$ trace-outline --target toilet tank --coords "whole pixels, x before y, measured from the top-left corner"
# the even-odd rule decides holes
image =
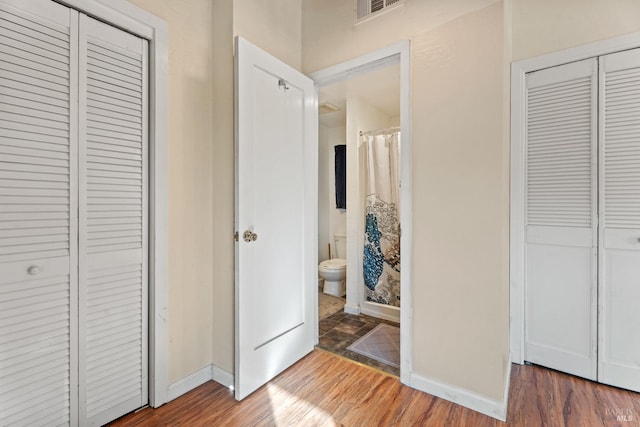
[[[346,234],[342,233],[336,233],[334,236],[334,243],[335,253],[333,254],[333,258],[337,258],[346,259]]]

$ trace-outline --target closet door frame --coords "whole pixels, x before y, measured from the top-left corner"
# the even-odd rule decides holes
[[[149,182],[148,195],[149,199],[148,222],[149,249],[148,256],[149,287],[148,291],[149,327],[148,335],[149,373],[149,403],[153,408],[168,402],[168,340],[167,317],[168,295],[168,182],[167,174],[168,154],[168,29],[165,21],[134,5],[125,0],[55,0],[62,4],[145,39],[149,41],[149,67],[148,103],[149,145],[148,172]]]
[[[526,178],[525,158],[526,154],[526,74],[530,72],[626,50],[640,47],[640,32],[608,39],[536,57],[511,63],[511,90],[510,193],[510,270],[509,274],[510,304],[510,337],[511,359],[512,363],[523,364],[525,360],[525,317],[525,280],[526,276],[525,251]]]

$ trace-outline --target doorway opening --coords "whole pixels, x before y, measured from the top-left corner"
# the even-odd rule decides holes
[[[408,241],[400,237],[401,223],[406,232],[410,227],[409,156],[408,42],[404,42],[310,75],[317,84],[319,109],[318,246],[319,280],[318,295],[318,347],[402,377],[401,372],[409,373],[401,365],[409,363],[400,356],[409,356],[409,311],[400,307],[410,307]]]

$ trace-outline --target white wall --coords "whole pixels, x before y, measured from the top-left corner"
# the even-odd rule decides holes
[[[346,210],[336,208],[335,197],[335,155],[334,147],[337,145],[342,145],[346,144],[346,126],[331,127],[320,125],[319,132],[319,241],[319,261],[328,259],[328,244],[331,244],[331,251],[333,259],[337,257],[334,236],[337,233],[346,234]],[[347,186],[347,195],[351,189]]]

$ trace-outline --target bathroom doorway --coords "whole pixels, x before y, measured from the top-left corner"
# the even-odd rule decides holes
[[[400,298],[407,287],[401,279],[402,266],[409,265],[399,254],[406,243],[400,240],[400,225],[410,212],[403,212],[403,201],[411,195],[401,189],[402,176],[408,172],[408,159],[401,160],[408,138],[403,131],[408,125],[408,90],[403,94],[403,82],[408,89],[408,42],[396,45],[313,74],[318,86],[319,124],[319,222],[318,226],[319,284],[319,347],[397,375],[402,372],[401,354],[408,354],[408,324],[400,328],[401,317]],[[406,49],[406,64],[402,63],[402,49]],[[407,79],[402,82],[405,69]]]

